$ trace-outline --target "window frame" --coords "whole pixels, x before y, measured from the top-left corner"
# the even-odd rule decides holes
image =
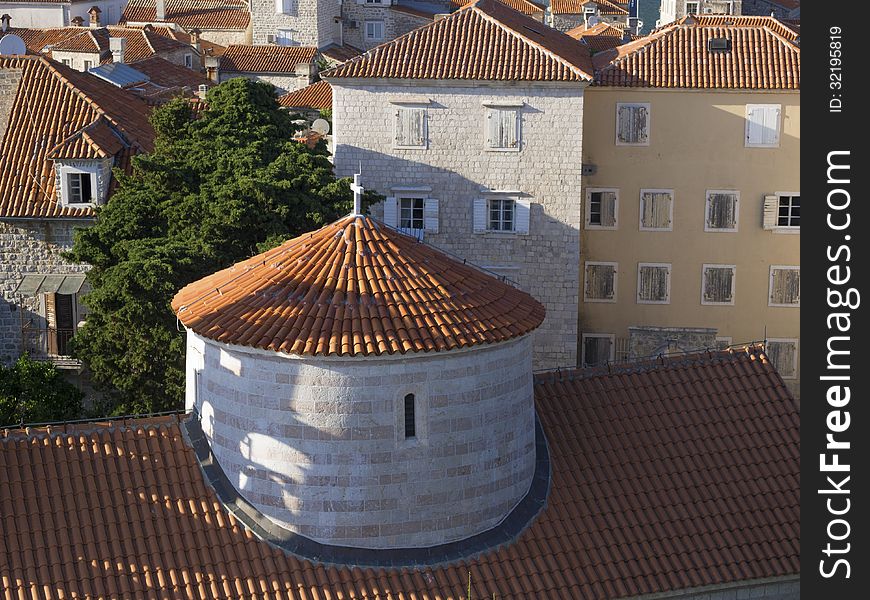
[[[740,190],[729,190],[707,189],[705,196],[704,231],[714,233],[737,233],[739,229]],[[711,195],[717,194],[722,195],[727,194],[731,194],[735,196],[734,224],[734,228],[715,228],[710,226]]]
[[[184,55],[184,65],[186,68],[193,69],[193,54],[189,53]]]
[[[405,103],[392,102],[390,105],[395,112],[393,124],[393,149],[410,150],[424,150],[428,149],[429,141],[429,133],[428,129],[429,119],[429,115],[428,104],[416,103],[411,102]],[[399,122],[402,110],[419,110],[423,112],[422,129],[422,145],[403,145],[398,142],[397,137]]]
[[[619,271],[618,262],[604,261],[598,261],[588,260],[584,262],[583,279],[583,297],[584,303],[608,303],[613,304],[618,302],[618,281]],[[613,298],[590,298],[588,295],[588,266],[613,266]]]
[[[702,265],[700,298],[702,306],[734,306],[736,299],[736,264],[728,264],[706,263]],[[710,301],[705,299],[705,295],[707,275],[708,268],[712,268],[723,269],[728,268],[732,271],[731,286],[731,300],[727,302]]]
[[[785,375],[777,369],[775,364],[772,365],[777,371],[783,380],[796,380],[798,377],[799,338],[767,338],[765,341],[765,346],[764,350],[772,364],[773,360],[767,352],[767,345],[772,342],[775,343],[792,343],[794,346],[794,355],[792,368],[793,374],[789,376]]]
[[[383,20],[371,19],[373,20],[364,20],[364,41],[383,41],[385,38],[385,21]],[[369,25],[377,25],[378,23],[380,26],[380,37],[373,37],[369,35]]]
[[[640,190],[639,197],[639,231],[673,231],[673,218],[675,199],[675,189],[670,189],[644,188]],[[643,221],[643,213],[644,193],[668,193],[670,196],[669,219],[669,226],[665,228],[649,227],[644,226]]]
[[[651,134],[651,104],[648,102],[617,102],[615,116],[615,143],[617,146],[638,147],[646,147],[650,146]],[[619,123],[619,113],[621,107],[642,107],[646,108],[646,142],[624,142],[620,141],[619,132],[620,128]]]
[[[800,225],[795,226],[793,225],[779,225],[778,221],[779,219],[779,215],[777,212],[777,223],[773,230],[774,232],[787,233],[800,233]],[[781,203],[783,197],[796,198],[794,197],[800,198],[800,192],[787,192],[779,191],[774,193],[778,200],[778,205],[777,209],[779,210],[779,203]]]
[[[517,198],[510,196],[495,196],[486,198],[487,205],[486,233],[501,233],[512,234],[516,233],[517,217]],[[495,229],[491,227],[493,223],[492,218],[493,202],[501,204],[500,215],[503,213],[504,203],[511,202],[511,212],[510,229]],[[504,219],[500,217],[500,222]]]
[[[684,3],[684,15],[690,15],[688,14],[696,15],[700,14],[701,6],[700,0],[686,0]],[[697,5],[696,12],[689,12],[688,5],[693,4]]]
[[[593,368],[600,365],[585,367],[586,363],[586,340],[590,338],[596,338],[600,339],[605,338],[609,339],[610,343],[610,356],[607,362],[611,363],[615,361],[615,334],[599,333],[581,333],[581,368]]]
[[[93,61],[91,60],[83,60],[83,71],[87,73],[89,69],[93,68]]]
[[[779,148],[781,144],[783,113],[782,104],[760,104],[754,103],[752,104],[746,104],[744,118],[745,123],[744,140],[746,148]],[[750,112],[754,109],[759,108],[770,109],[775,107],[779,112],[776,131],[777,133],[777,143],[751,142],[750,137]]]
[[[595,187],[586,188],[585,199],[585,215],[584,217],[586,229],[601,230],[617,230],[619,223],[619,188]],[[591,215],[592,193],[612,192],[615,194],[614,203],[614,226],[608,226],[591,223]]]
[[[425,232],[425,200],[429,197],[427,193],[404,193],[400,192],[395,194],[397,205],[397,224],[396,228],[400,231]],[[419,228],[413,227],[402,227],[402,200],[420,201],[420,216],[419,220],[421,225]],[[412,211],[411,221],[412,225],[414,220],[413,211],[417,209],[412,206],[410,210]]]
[[[483,121],[484,131],[484,149],[488,152],[520,152],[523,146],[522,131],[522,110],[523,104],[513,104],[485,103],[484,108],[485,112]],[[490,120],[494,114],[499,114],[503,111],[509,111],[514,113],[515,133],[516,143],[516,147],[491,146],[490,129]]]
[[[768,288],[768,307],[787,308],[800,308],[800,296],[797,303],[773,303],[773,296],[774,272],[778,270],[782,271],[789,270],[800,272],[800,265],[770,265],[769,269]]]
[[[68,165],[58,165],[61,182],[61,192],[60,205],[71,207],[95,207],[101,204],[101,195],[99,187],[98,169],[92,170],[79,168]],[[70,202],[71,194],[71,182],[70,177],[73,175],[89,175],[91,180],[91,188],[92,200],[89,202]]]
[[[637,269],[636,304],[652,304],[663,305],[670,304],[671,294],[671,283],[672,263],[657,263],[639,262]],[[640,298],[641,284],[641,270],[643,267],[666,268],[666,295],[664,300],[645,300]]]

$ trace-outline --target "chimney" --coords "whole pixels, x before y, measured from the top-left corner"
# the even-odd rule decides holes
[[[156,0],[156,21],[166,21],[166,13],[165,0]]]
[[[216,83],[219,83],[220,63],[220,57],[206,56],[204,61],[207,77]]]
[[[2,25],[0,25],[0,30],[1,28],[3,33],[10,29],[11,16],[8,14],[3,14],[0,18],[0,22],[2,22]]]
[[[192,28],[189,33],[190,37],[190,45],[196,49],[197,51],[201,51],[200,38],[201,31],[197,28]]]
[[[113,63],[125,63],[125,54],[126,38],[120,37],[110,37],[109,42],[110,50],[112,54],[112,59]]]
[[[72,26],[77,27],[83,27],[84,19],[80,16],[76,16],[71,19],[71,22]]]
[[[100,28],[100,19],[101,9],[96,6],[92,6],[88,11],[90,19],[90,28]]]

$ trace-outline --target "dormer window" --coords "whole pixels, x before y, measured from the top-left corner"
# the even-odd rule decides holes
[[[101,161],[73,161],[65,162],[57,161],[57,183],[59,187],[58,201],[61,205],[79,207],[90,206],[101,204],[105,198],[105,191],[102,187],[101,174]],[[105,168],[111,169],[111,162]]]
[[[68,201],[69,204],[89,204],[94,202],[92,179],[93,175],[89,173],[67,173],[69,194]]]
[[[731,51],[731,40],[726,38],[712,38],[708,40],[708,51],[712,53],[725,53]]]

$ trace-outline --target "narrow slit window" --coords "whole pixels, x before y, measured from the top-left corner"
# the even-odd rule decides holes
[[[416,434],[415,407],[415,398],[414,394],[407,394],[404,399],[404,431],[406,439],[415,438]]]

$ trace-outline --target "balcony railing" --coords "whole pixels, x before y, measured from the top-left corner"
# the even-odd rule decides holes
[[[22,350],[34,359],[49,361],[59,366],[75,367],[80,366],[80,362],[70,356],[71,346],[71,340],[75,333],[75,329],[41,328],[27,325],[22,328]]]

